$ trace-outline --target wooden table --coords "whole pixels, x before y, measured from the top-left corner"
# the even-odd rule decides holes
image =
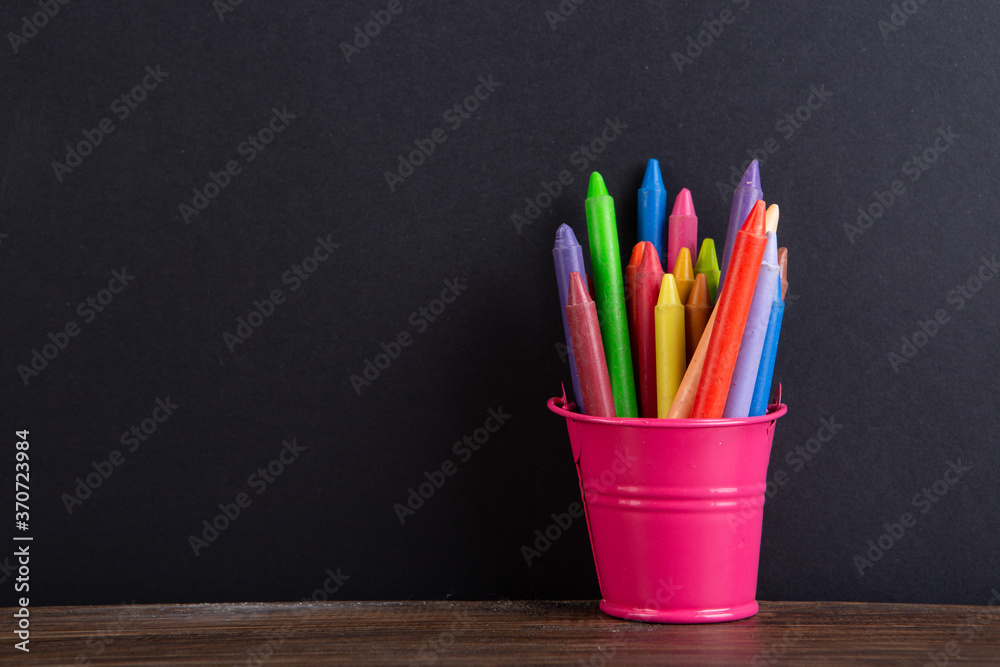
[[[15,649],[11,632],[5,632],[0,665],[159,665],[185,663],[204,665],[431,664],[530,664],[553,663],[600,666],[614,664],[809,665],[952,665],[959,667],[1000,664],[1000,607],[946,606],[902,604],[762,602],[760,614],[744,621],[707,625],[659,625],[619,620],[601,613],[594,601],[407,602],[272,603],[42,607],[30,609],[30,654]],[[14,609],[1,610],[9,625]]]

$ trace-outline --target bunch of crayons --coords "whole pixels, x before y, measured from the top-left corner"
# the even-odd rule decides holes
[[[638,240],[623,278],[614,203],[599,172],[592,172],[585,206],[593,275],[589,277],[584,268],[583,252],[572,229],[565,223],[558,228],[553,251],[576,406],[581,414],[608,417],[677,418],[739,418],[766,414],[787,288],[787,248],[777,248],[778,206],[765,209],[757,160],[752,162],[734,192],[721,268],[712,238],[704,238],[694,266],[692,261],[697,245],[697,220],[689,190],[683,188],[677,196],[669,220],[666,211],[667,195],[657,159],[650,159],[638,195]],[[659,258],[666,256],[666,271]]]

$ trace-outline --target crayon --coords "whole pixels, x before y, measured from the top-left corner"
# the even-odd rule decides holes
[[[664,254],[663,240],[666,215],[667,195],[658,161],[654,159],[650,159],[647,164],[642,184],[638,192],[638,233],[637,238],[639,242],[648,241],[652,243],[657,252],[657,256],[662,258]]]
[[[681,303],[686,303],[694,284],[695,277],[691,259],[691,252],[685,247],[680,249],[674,268],[673,273],[680,297]]]
[[[566,345],[574,397],[578,410],[583,414],[587,414],[580,389],[579,380],[566,311],[567,300],[569,289],[569,274],[576,271],[582,276],[586,276],[582,249],[571,227],[563,223],[557,230],[553,253]]]
[[[655,309],[655,380],[656,416],[666,418],[686,368],[685,310],[680,300],[673,274],[666,273],[662,275],[661,287]]]
[[[698,220],[694,209],[690,191],[685,187],[677,195],[668,223],[668,238],[667,271],[672,273],[681,247],[687,247],[692,258],[697,253],[697,238]]]
[[[683,378],[678,388],[666,418],[689,418],[691,413],[698,387],[703,373],[708,347],[719,308],[715,308],[710,316],[698,345],[688,365]]]
[[[781,276],[781,298],[783,302],[786,296],[788,287],[787,270],[787,259],[788,251],[786,247],[783,247],[778,249],[778,258]]]
[[[638,367],[637,388],[640,416],[646,418],[656,418],[658,409],[657,388],[657,335],[654,323],[654,310],[657,306],[664,274],[659,257],[653,244],[649,242],[643,242],[644,247],[640,266],[636,275],[636,291],[633,298],[635,306],[635,336],[636,344],[632,351]]]
[[[767,209],[765,215],[765,223],[766,231],[776,233],[778,225],[780,212],[778,204],[772,204]]]
[[[684,309],[685,319],[686,362],[689,363],[702,336],[712,311],[708,296],[707,279],[705,274],[698,274]]]
[[[776,355],[785,305],[781,297],[781,289],[779,285],[775,290],[769,316],[768,327],[764,342],[761,360],[759,366],[749,413],[749,417],[760,416],[766,414],[771,391],[772,381]]]
[[[591,299],[579,272],[571,272],[566,310],[580,381],[581,393],[584,405],[588,407],[587,415],[606,417],[615,417],[615,409],[595,302]]]
[[[691,418],[718,418],[722,416],[739,349],[757,280],[767,240],[765,234],[765,206],[763,201],[757,201],[734,241],[728,280],[722,284],[717,307],[717,321],[710,338],[702,374],[691,411]]]
[[[606,360],[617,416],[623,418],[638,417],[632,362],[624,299],[621,260],[613,201],[600,174],[596,171],[591,174],[585,206],[592,266],[600,325]]]
[[[635,307],[636,277],[642,257],[644,242],[640,241],[633,248],[629,263],[625,269],[625,295],[626,311],[629,334],[630,345],[632,352],[633,377],[638,378],[638,365],[636,351]]]
[[[760,180],[759,167],[757,160],[753,160],[744,174],[739,185],[735,188],[722,260],[719,287],[719,293],[723,290],[736,237],[756,201],[763,198]]]
[[[695,274],[704,274],[707,282],[709,301],[713,307],[716,302],[717,298],[720,274],[720,270],[717,258],[714,241],[710,238],[705,238],[700,249],[695,266]]]
[[[722,416],[726,418],[743,418],[748,416],[761,360],[764,343],[768,328],[772,304],[779,279],[776,236],[774,232],[767,232],[765,249],[738,352]]]

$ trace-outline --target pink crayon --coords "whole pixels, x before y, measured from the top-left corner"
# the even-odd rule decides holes
[[[668,224],[668,233],[667,272],[672,273],[678,255],[682,247],[688,247],[692,258],[697,256],[697,217],[694,209],[690,191],[684,187],[677,195]]]

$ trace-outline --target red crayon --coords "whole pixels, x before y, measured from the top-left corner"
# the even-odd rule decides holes
[[[583,403],[586,407],[588,416],[615,417],[616,413],[605,356],[595,302],[590,296],[579,272],[571,272],[566,311],[578,374]]]
[[[633,296],[636,338],[633,348],[638,372],[637,388],[639,401],[640,416],[644,418],[657,418],[656,350],[654,310],[659,296],[664,274],[655,246],[650,242],[644,241],[640,264],[635,277],[635,292]]]
[[[722,418],[734,369],[766,245],[765,206],[763,201],[758,199],[736,237],[725,282],[716,306],[717,318],[709,341],[704,368],[690,416],[694,418]]]
[[[634,247],[628,264],[625,269],[625,287],[626,313],[630,345],[632,351],[633,371],[633,377],[638,378],[638,361],[635,353],[637,342],[635,331],[636,322],[635,311],[636,276],[641,262],[644,246],[643,242],[638,242]]]

